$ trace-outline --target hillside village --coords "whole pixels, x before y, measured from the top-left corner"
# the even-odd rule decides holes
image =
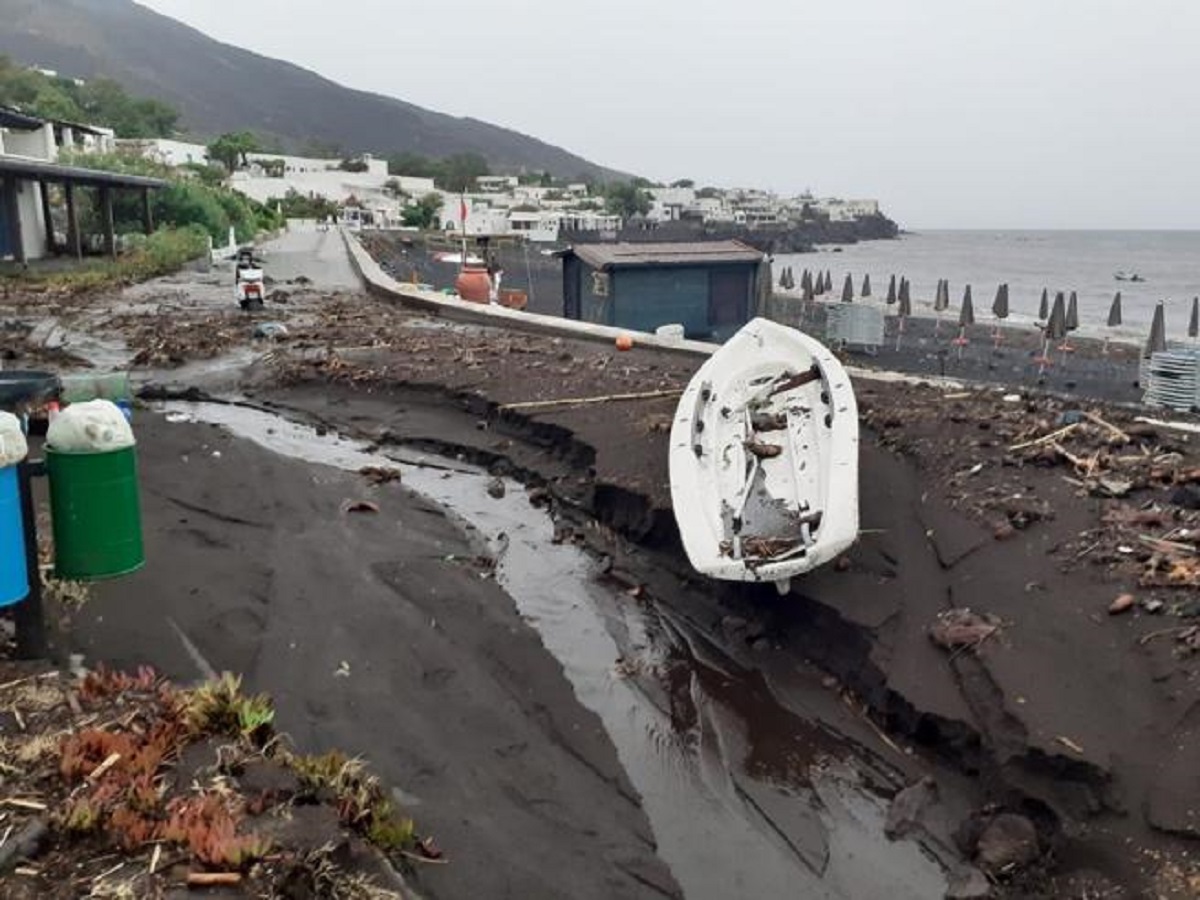
[[[593,184],[534,181],[514,175],[480,175],[472,189],[461,194],[439,190],[434,179],[390,171],[388,161],[367,155],[353,159],[303,157],[269,153],[250,153],[229,182],[235,189],[263,204],[293,193],[307,198],[324,198],[339,207],[341,222],[352,227],[403,228],[406,211],[421,202],[434,203],[436,227],[457,235],[464,224],[468,236],[515,236],[541,243],[553,243],[568,235],[614,236],[625,225],[640,225],[650,230],[665,223],[688,221],[746,227],[777,226],[823,218],[838,223],[879,215],[879,201],[813,197],[810,193],[788,198],[758,189],[698,188],[686,181],[669,186],[645,186],[646,212],[625,216],[611,212]],[[121,146],[172,166],[205,163],[208,151],[204,145],[164,139],[119,142]]]

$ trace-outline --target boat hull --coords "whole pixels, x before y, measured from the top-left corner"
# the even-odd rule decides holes
[[[859,526],[859,428],[857,406],[850,380],[841,363],[824,345],[806,334],[765,319],[754,319],[720,348],[698,371],[679,402],[670,436],[670,470],[673,507],[685,549],[694,569],[707,576],[727,580],[774,582],[785,591],[791,578],[828,563],[857,541]]]

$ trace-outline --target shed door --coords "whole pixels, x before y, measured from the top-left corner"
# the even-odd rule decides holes
[[[745,271],[730,270],[710,272],[709,319],[710,325],[717,328],[730,325],[739,326],[747,322],[748,280]]]

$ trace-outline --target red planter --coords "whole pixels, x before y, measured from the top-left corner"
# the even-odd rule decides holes
[[[487,304],[490,299],[491,279],[486,269],[480,268],[465,267],[460,272],[455,281],[455,288],[460,298],[473,302]]]

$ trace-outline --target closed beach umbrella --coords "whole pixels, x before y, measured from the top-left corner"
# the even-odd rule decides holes
[[[1043,288],[1040,301],[1038,319],[1040,321],[1044,321],[1048,320],[1050,307],[1049,306],[1048,290]]]
[[[994,315],[1000,319],[1006,319],[1009,314],[1009,290],[1007,284],[1002,284],[998,287],[992,310]]]
[[[861,292],[861,296],[865,298],[871,297],[871,283],[869,274],[865,274],[863,279]]]
[[[975,318],[973,308],[972,294],[970,285],[967,285],[964,294],[960,311],[959,323],[961,327],[964,327],[975,324]]]
[[[1075,291],[1071,291],[1066,314],[1066,328],[1069,333],[1079,328],[1078,306],[1077,295]]]
[[[1065,338],[1067,333],[1066,322],[1066,312],[1065,299],[1062,292],[1058,292],[1048,318],[1045,334],[1047,340],[1061,340]]]
[[[912,314],[909,284],[907,280],[902,277],[899,284],[897,313],[898,321],[896,344],[897,352],[900,348],[901,342],[905,327],[905,321]]]
[[[949,289],[948,280],[940,280],[937,293],[935,297],[934,309],[939,312],[949,308],[950,303],[949,298]]]
[[[1188,336],[1192,338],[1197,338],[1200,334],[1200,297],[1194,297],[1188,329]]]
[[[1122,325],[1122,303],[1121,292],[1117,291],[1114,296],[1108,316],[1107,323],[1109,327],[1114,327]]]
[[[833,282],[831,272],[827,269],[825,276],[824,291],[828,293],[833,290]]]
[[[886,303],[889,305],[895,304],[897,300],[897,288],[896,277],[893,273],[890,278],[886,298]]]
[[[851,275],[847,274],[844,283],[841,300],[844,303],[850,303],[853,299],[853,284]]]
[[[1167,348],[1164,304],[1160,301],[1155,308],[1150,331],[1143,355],[1148,358],[1158,352],[1165,352]]]

